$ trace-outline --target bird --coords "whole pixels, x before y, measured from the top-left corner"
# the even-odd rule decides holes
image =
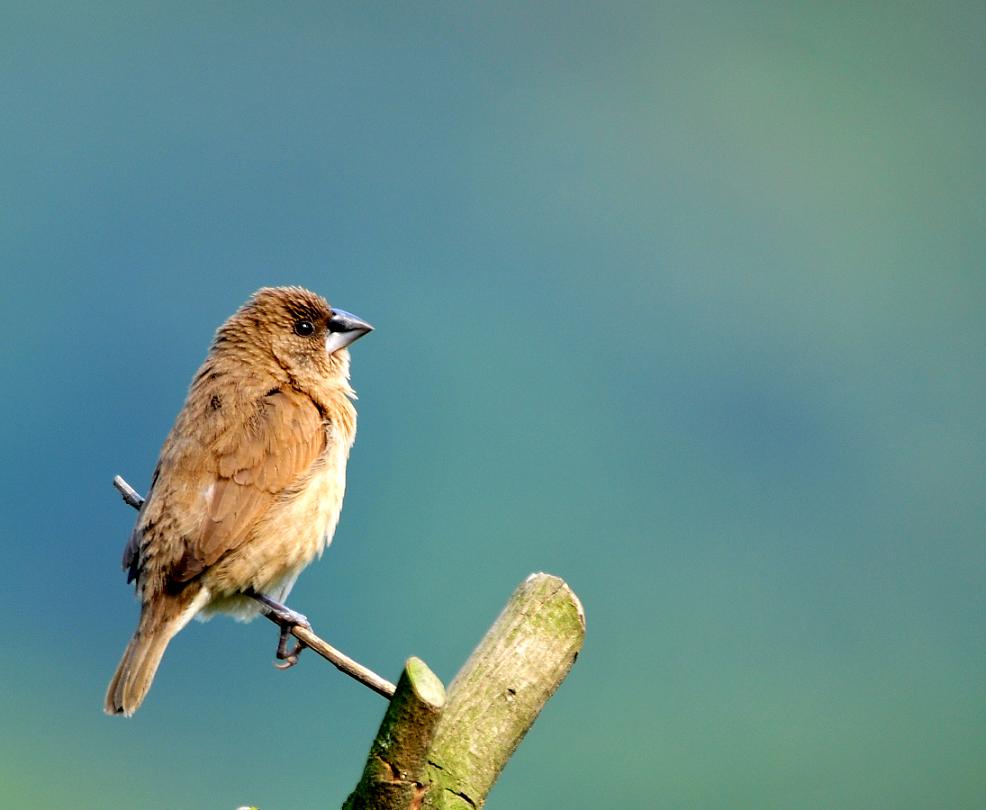
[[[287,667],[295,663],[302,644],[288,652],[287,637],[293,624],[308,625],[306,617],[282,605],[300,573],[331,542],[341,511],[346,482],[346,466],[356,433],[355,393],[350,384],[350,344],[373,330],[371,325],[344,310],[331,307],[325,298],[300,286],[260,288],[217,330],[205,360],[194,376],[185,401],[161,449],[148,493],[125,547],[122,563],[140,602],[140,619],[106,691],[104,712],[131,717],[144,700],[169,642],[190,620],[225,613],[246,621],[268,611],[282,625],[277,655]]]

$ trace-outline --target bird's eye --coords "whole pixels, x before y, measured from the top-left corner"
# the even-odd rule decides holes
[[[303,319],[296,322],[294,330],[299,336],[307,337],[313,335],[315,328],[311,320]]]

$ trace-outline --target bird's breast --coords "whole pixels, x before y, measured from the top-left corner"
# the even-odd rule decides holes
[[[325,451],[301,480],[287,489],[278,497],[252,531],[249,539],[215,566],[209,573],[209,586],[216,595],[240,592],[249,587],[280,600],[285,598],[298,575],[331,541],[340,515],[345,489],[345,479],[348,447],[331,439]]]

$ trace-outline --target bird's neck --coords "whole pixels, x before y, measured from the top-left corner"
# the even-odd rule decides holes
[[[330,422],[343,438],[347,447],[351,446],[355,438],[356,428],[356,410],[352,402],[356,398],[356,394],[350,384],[349,377],[350,359],[348,351],[343,349],[328,357],[329,363],[327,368],[291,374],[291,383],[293,387],[309,396],[318,408],[323,417]]]
[[[348,450],[352,445],[355,439],[357,416],[356,410],[351,400],[356,394],[346,381],[345,387],[328,388],[321,391],[318,396],[311,396],[324,419],[331,423],[334,429]]]

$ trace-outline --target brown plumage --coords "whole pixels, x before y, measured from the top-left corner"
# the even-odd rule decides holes
[[[162,448],[148,495],[124,553],[123,565],[135,583],[141,606],[140,622],[108,687],[104,711],[131,716],[145,697],[168,642],[192,617],[220,611],[251,619],[261,607],[249,594],[263,594],[279,602],[287,595],[301,570],[330,543],[342,507],[347,459],[357,431],[347,345],[372,329],[350,314],[331,308],[323,298],[299,287],[263,288],[218,329],[209,354],[194,378],[184,406]]]

